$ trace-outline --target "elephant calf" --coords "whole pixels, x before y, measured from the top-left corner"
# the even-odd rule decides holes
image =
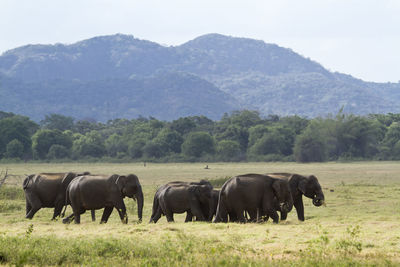
[[[168,223],[174,221],[173,214],[176,213],[182,213],[187,212],[185,222],[191,221],[193,216],[195,216],[197,220],[203,221],[207,220],[211,220],[213,213],[214,202],[212,193],[213,189],[211,185],[208,182],[202,183],[171,182],[171,183],[161,186],[157,191],[154,197],[153,206],[153,211],[150,219],[150,223],[152,222],[156,223],[162,215],[166,215]],[[208,209],[207,214],[203,212],[204,209]]]
[[[293,205],[293,201],[291,196],[288,182],[286,180],[274,178],[266,175],[256,174],[247,174],[230,178],[224,184],[219,195],[219,199],[216,216],[214,222],[227,222],[229,216],[229,221],[238,221],[242,223],[246,222],[244,214],[247,210],[251,218],[256,218],[259,208],[265,214],[269,215],[273,219],[274,223],[278,223],[279,217],[273,204],[274,196],[277,199],[282,210],[290,211]]]
[[[318,180],[314,175],[306,176],[301,175],[297,174],[287,173],[271,173],[273,174],[268,174],[269,176],[288,181],[293,201],[294,206],[297,212],[298,219],[301,221],[304,221],[304,208],[303,201],[302,197],[303,195],[311,199],[314,206],[322,206],[325,200],[323,192]],[[287,211],[279,209],[275,199],[275,205],[281,213],[281,220],[285,220],[287,217]]]
[[[101,219],[101,223],[106,223],[113,209],[116,208],[123,223],[127,223],[128,221],[126,211],[126,207],[122,198],[129,197],[137,200],[139,221],[143,220],[142,219],[143,203],[144,199],[141,185],[137,176],[133,174],[122,176],[114,174],[110,176],[89,176],[91,175],[77,177],[69,185],[66,192],[67,198],[66,208],[67,204],[71,204],[73,211],[73,215],[68,217],[63,220],[63,223],[69,223],[72,218],[74,218],[76,224],[80,224],[80,214],[84,213],[87,210],[92,210],[104,208],[104,211]]]

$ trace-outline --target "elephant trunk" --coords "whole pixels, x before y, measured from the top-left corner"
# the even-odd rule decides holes
[[[312,201],[313,205],[318,207],[319,206],[323,205],[324,203],[324,195],[322,191],[321,189],[321,191],[317,193],[314,197]]]
[[[138,214],[139,221],[142,221],[142,214],[143,210],[144,198],[143,194],[142,189],[140,186],[139,189],[136,195],[137,202]]]

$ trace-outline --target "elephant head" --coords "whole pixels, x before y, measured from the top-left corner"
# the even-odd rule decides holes
[[[142,219],[142,215],[144,200],[142,189],[141,185],[137,176],[133,174],[130,174],[126,176],[118,176],[115,182],[118,187],[118,188],[121,193],[122,197],[129,197],[135,200],[137,200],[138,216],[140,222]]]
[[[293,207],[293,200],[290,191],[290,189],[288,181],[282,179],[278,179],[274,178],[272,185],[273,190],[276,197],[279,203],[281,210],[283,210],[287,212],[290,212]]]
[[[312,199],[312,201],[313,205],[318,207],[319,206],[323,205],[324,201],[324,193],[323,195],[322,189],[319,183],[317,178],[313,175],[311,175],[307,177],[303,177],[300,181],[298,185],[298,189],[307,197]]]
[[[201,206],[207,207],[207,214],[204,214],[206,220],[211,221],[214,214],[214,203],[213,192],[212,194],[213,189],[211,185],[205,184],[201,184],[203,185],[191,185],[189,191],[193,193],[193,194],[200,203]]]

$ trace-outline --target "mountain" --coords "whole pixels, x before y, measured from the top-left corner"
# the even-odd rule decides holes
[[[7,100],[0,103],[0,110],[23,114],[40,121],[48,113],[58,113],[79,118],[92,118],[103,121],[117,117],[132,118],[139,116],[151,116],[165,120],[171,120],[182,116],[203,115],[219,120],[225,112],[241,109],[259,110],[262,114],[297,115],[312,117],[337,113],[342,106],[345,112],[357,114],[382,113],[400,113],[400,83],[376,83],[366,82],[341,73],[332,73],[319,64],[296,53],[289,49],[257,40],[213,34],[204,35],[178,46],[166,47],[153,42],[138,39],[128,35],[118,35],[96,37],[69,45],[28,45],[7,51],[0,56],[0,97]]]

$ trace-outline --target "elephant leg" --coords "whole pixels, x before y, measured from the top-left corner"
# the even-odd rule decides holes
[[[152,216],[149,223],[153,222],[156,223],[157,223],[157,221],[161,218],[162,212],[162,210],[160,206],[159,205],[155,212]]]
[[[76,213],[74,210],[74,220],[75,224],[80,224],[80,215],[86,212],[86,210],[84,208],[80,208]]]
[[[102,224],[103,223],[107,223],[108,219],[110,216],[112,212],[113,208],[114,207],[105,207],[103,213],[100,223]],[[94,212],[94,210],[91,211]]]
[[[300,221],[304,221],[305,220],[304,213],[304,207],[303,203],[302,196],[298,197],[296,197],[293,202],[297,213],[298,218]]]
[[[26,213],[26,218],[31,219],[32,219],[35,214],[42,206],[42,204],[39,198],[34,194],[30,193],[28,196],[28,199],[31,206],[31,208],[27,214]]]
[[[288,219],[287,218],[287,214],[289,214],[287,212],[282,210],[280,213],[281,213],[281,221],[284,220]]]
[[[185,217],[185,222],[191,222],[193,218],[193,216],[191,212],[192,211],[187,211],[186,218]],[[196,219],[197,221],[197,218]]]
[[[238,217],[234,212],[230,212],[228,213],[229,217],[229,221],[232,222],[236,222],[238,221]]]
[[[122,198],[116,203],[115,207],[117,210],[119,214],[121,221],[125,224],[129,223],[128,222],[128,217],[126,213],[126,207],[124,203]]]
[[[269,216],[273,219],[273,222],[277,224],[279,222],[279,218],[278,214],[276,210],[270,209],[272,210],[270,210],[266,213],[270,215]]]
[[[241,223],[245,223],[246,221],[245,216],[244,218],[244,213],[245,211],[241,204],[242,203],[235,203],[234,212],[235,213],[237,217],[237,221],[239,221]]]
[[[201,206],[197,204],[199,203],[192,203],[191,207],[191,211],[190,211],[192,215],[194,215],[196,217],[196,221],[205,221],[205,218],[200,207]]]
[[[174,222],[173,213],[171,210],[167,209],[165,213],[166,217],[168,222]]]
[[[96,218],[95,217],[95,210],[91,210],[91,215],[93,223],[94,222]]]
[[[224,204],[222,201],[220,201],[217,206],[216,214],[215,216],[214,223],[223,222],[227,223],[228,221],[228,213]]]
[[[64,205],[64,200],[60,199],[58,199],[57,201],[56,199],[52,220],[55,220],[56,218],[56,217],[60,216],[62,209]],[[63,198],[65,198],[64,196]]]
[[[250,218],[246,221],[253,222],[260,222],[259,214],[258,209],[250,209],[248,210],[247,211],[247,212]]]
[[[26,201],[26,216],[32,208],[31,204],[29,202],[27,198]]]

